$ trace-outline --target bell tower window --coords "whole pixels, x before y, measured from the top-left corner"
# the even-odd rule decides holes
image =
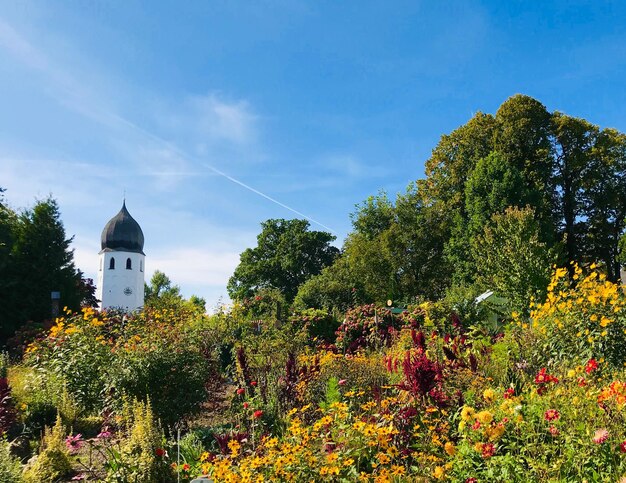
[[[140,263],[139,269],[140,267],[140,272],[143,272],[143,262],[141,259],[139,263]]]
[[[115,269],[115,258],[112,257],[110,260],[109,267],[110,271],[111,270]]]
[[[132,268],[132,263],[131,258],[127,258],[126,264],[126,268],[127,270],[131,270]]]

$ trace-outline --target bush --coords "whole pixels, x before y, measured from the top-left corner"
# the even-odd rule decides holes
[[[53,375],[45,374],[25,365],[15,365],[8,370],[8,379],[11,387],[13,400],[18,411],[18,416],[26,434],[40,435],[44,427],[53,425],[58,413],[55,402],[57,398],[56,393],[60,386]]]
[[[210,354],[203,352],[195,331],[188,328],[190,312],[167,309],[162,311],[149,309],[129,317],[113,312],[100,314],[91,309],[84,309],[82,313],[59,319],[44,339],[29,346],[26,362],[58,382],[55,392],[55,400],[64,412],[72,413],[71,420],[84,412],[100,412],[106,409],[120,409],[123,396],[145,400],[149,398],[153,401],[156,414],[167,424],[174,424],[182,417],[194,411],[205,398]],[[192,312],[192,317],[202,317]]]
[[[574,274],[571,280],[565,268],[556,269],[553,274],[545,301],[540,303],[533,304],[529,322],[518,317],[517,324],[524,331],[530,331],[532,346],[527,346],[526,350],[536,359],[550,360],[554,363],[565,361],[576,361],[583,363],[592,358],[606,362],[615,368],[622,368],[626,360],[626,295],[619,285],[606,280],[606,275],[593,270],[596,266],[592,265],[587,276],[579,266],[574,266]]]
[[[289,323],[296,329],[305,331],[309,340],[314,341],[330,343],[334,343],[336,336],[336,332],[340,325],[332,315],[325,311],[313,309],[307,309],[294,313],[289,319]]]
[[[347,352],[353,352],[368,347],[379,347],[387,344],[391,339],[394,332],[401,327],[402,323],[399,318],[392,314],[390,310],[373,304],[369,304],[350,309],[346,314],[344,320],[337,330],[337,347]]]
[[[22,472],[22,468],[18,459],[11,454],[11,444],[4,438],[0,437],[0,481],[4,483],[20,483],[22,480],[21,476]]]
[[[59,416],[56,421],[55,425],[51,428],[45,428],[40,451],[33,461],[31,461],[25,469],[23,477],[25,483],[39,483],[43,481],[56,481],[63,477],[72,473],[72,468],[69,456],[69,452],[65,443],[65,429]]]
[[[171,469],[165,458],[166,454],[165,447],[165,437],[155,418],[150,402],[135,401],[125,403],[122,412],[122,429],[124,436],[121,446],[120,461],[116,461],[114,465],[109,465],[109,475],[119,478],[115,481],[147,481],[157,483],[168,483],[174,480]],[[115,474],[120,468],[123,474]]]
[[[206,397],[205,385],[208,375],[208,364],[196,345],[176,331],[169,331],[165,329],[137,336],[132,345],[119,351],[107,370],[108,378],[105,386],[108,393],[113,395],[112,405],[119,408],[121,395],[144,400],[149,399],[153,402],[153,408],[158,418],[166,425],[172,425],[184,416],[193,412]]]

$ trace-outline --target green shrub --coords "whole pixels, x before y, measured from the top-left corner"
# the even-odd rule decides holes
[[[25,469],[23,476],[25,483],[39,483],[48,481],[52,482],[57,480],[72,473],[72,468],[68,450],[66,447],[65,440],[66,432],[59,415],[53,428],[45,428],[40,451],[33,461],[31,461]]]
[[[18,410],[19,417],[26,433],[38,435],[42,432],[44,427],[53,425],[58,413],[55,402],[57,398],[54,392],[59,390],[59,386],[54,376],[43,373],[25,365],[16,365],[9,368],[8,373],[8,378],[12,391],[12,397]]]
[[[124,438],[121,444],[121,449],[116,462],[110,459],[107,464],[109,475],[117,477],[114,481],[142,481],[158,483],[170,483],[174,480],[171,469],[165,457],[165,437],[154,415],[150,401],[144,402],[135,400],[124,404],[121,415]]]
[[[22,468],[19,460],[12,455],[10,449],[10,443],[4,438],[0,438],[0,482],[5,483],[18,483],[22,481],[21,476],[22,472]]]

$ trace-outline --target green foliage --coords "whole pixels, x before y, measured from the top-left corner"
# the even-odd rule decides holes
[[[191,322],[197,315],[182,308],[162,310],[147,309],[122,320],[117,313],[98,314],[90,310],[58,321],[46,338],[30,347],[28,362],[58,383],[56,394],[61,396],[64,387],[82,411],[101,411],[105,409],[119,409],[123,395],[144,400],[150,398],[157,416],[166,424],[174,424],[183,416],[194,411],[206,397],[205,387],[211,366],[211,353],[206,350],[205,337]]]
[[[152,309],[161,310],[169,310],[186,309],[199,314],[204,314],[206,311],[206,301],[200,297],[193,295],[186,301],[180,292],[180,287],[172,284],[171,279],[163,272],[156,270],[153,275],[149,284],[144,284],[144,306]]]
[[[324,399],[320,404],[320,408],[323,410],[328,410],[332,404],[339,402],[341,399],[341,393],[339,389],[339,381],[336,377],[332,377],[328,379],[326,385],[326,389]]]
[[[22,480],[21,473],[22,475],[22,468],[19,459],[18,459],[12,455],[10,450],[11,446],[9,442],[4,438],[0,437],[0,481],[4,483],[20,483]]]
[[[205,385],[208,374],[208,364],[195,345],[186,345],[193,342],[188,338],[183,341],[166,340],[162,333],[153,337],[146,333],[131,351],[121,351],[112,361],[106,373],[107,378],[105,386],[110,393],[115,394],[115,399],[111,402],[115,405],[119,405],[119,394],[144,400],[148,398],[153,401],[154,410],[160,419],[167,425],[172,425],[184,416],[194,412],[206,398]]]
[[[278,322],[285,319],[286,313],[288,309],[288,305],[282,292],[277,289],[267,288],[258,289],[253,297],[243,299],[239,302],[234,304],[231,311],[231,315],[235,318],[242,321],[258,321],[262,320],[267,323],[272,322]]]
[[[106,463],[109,479],[120,483],[130,481],[148,481],[158,483],[168,483],[174,480],[171,469],[164,458],[165,452],[165,438],[163,432],[159,426],[151,407],[150,401],[144,402],[133,400],[125,402],[121,413],[122,419],[122,428],[124,436],[119,453],[115,452],[110,453]]]
[[[370,301],[365,293],[365,289],[358,276],[353,274],[347,256],[340,256],[332,265],[324,268],[321,273],[310,278],[300,286],[293,305],[298,309],[310,308],[314,309],[343,312],[353,305]]]
[[[23,479],[25,483],[39,483],[43,481],[57,481],[61,478],[71,474],[72,470],[69,453],[65,443],[66,431],[62,423],[60,415],[58,416],[55,425],[51,428],[46,428],[42,439],[40,452],[33,461],[29,462],[28,466],[24,469]]]
[[[381,191],[377,196],[370,196],[367,200],[360,204],[356,205],[356,211],[350,215],[353,227],[356,232],[371,240],[380,235],[390,227],[395,217],[393,204],[389,201],[385,192]]]
[[[544,359],[549,356],[555,362],[583,363],[591,358],[604,361],[614,368],[622,368],[626,362],[626,320],[624,309],[626,305],[626,295],[620,286],[606,280],[606,275],[594,270],[588,273],[576,265],[571,278],[564,268],[556,269],[553,274],[545,301],[534,304],[530,323],[519,322],[530,334],[530,341],[524,345],[531,358]]]
[[[296,312],[289,317],[289,322],[295,329],[304,330],[309,340],[321,342],[334,342],[339,324],[335,317],[326,311],[313,309],[308,309]]]
[[[24,364],[11,366],[8,371],[8,377],[16,407],[20,409],[20,421],[24,428],[24,432],[28,434],[40,435],[45,426],[53,425],[58,413],[55,402],[58,392],[62,387],[57,378],[50,374],[44,374]]]
[[[280,290],[290,303],[295,296],[299,286],[312,276],[319,274],[324,267],[330,265],[339,253],[338,249],[329,244],[336,239],[331,233],[309,230],[309,223],[305,220],[270,219],[262,223],[262,231],[257,237],[257,247],[247,249],[240,255],[240,262],[228,283],[228,293],[233,300],[241,300],[252,296],[260,288],[274,288]]]
[[[67,238],[60,217],[59,207],[55,200],[50,198],[36,203],[34,207],[18,214],[0,203],[0,340],[8,337],[21,325],[30,320],[40,322],[50,317],[51,313],[50,292],[61,291],[60,307],[67,306],[77,310],[83,302],[91,305],[95,302],[93,285],[82,277],[82,273],[76,269],[73,260],[73,252],[70,248],[72,238]]]
[[[532,297],[540,298],[549,280],[549,268],[554,258],[545,243],[539,242],[539,228],[532,209],[509,208],[503,214],[493,214],[490,226],[486,226],[482,234],[474,239],[471,246],[473,259],[476,267],[478,283],[485,289],[490,289],[502,296],[506,296],[515,310],[525,311]]]

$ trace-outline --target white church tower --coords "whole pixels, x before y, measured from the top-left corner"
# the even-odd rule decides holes
[[[132,217],[126,208],[125,201],[119,213],[108,222],[104,228],[101,237],[101,250],[99,254],[99,266],[96,296],[100,301],[100,309],[117,308],[133,311],[143,306],[144,302],[144,279],[145,255],[143,251],[144,241],[144,236],[140,226]]]

